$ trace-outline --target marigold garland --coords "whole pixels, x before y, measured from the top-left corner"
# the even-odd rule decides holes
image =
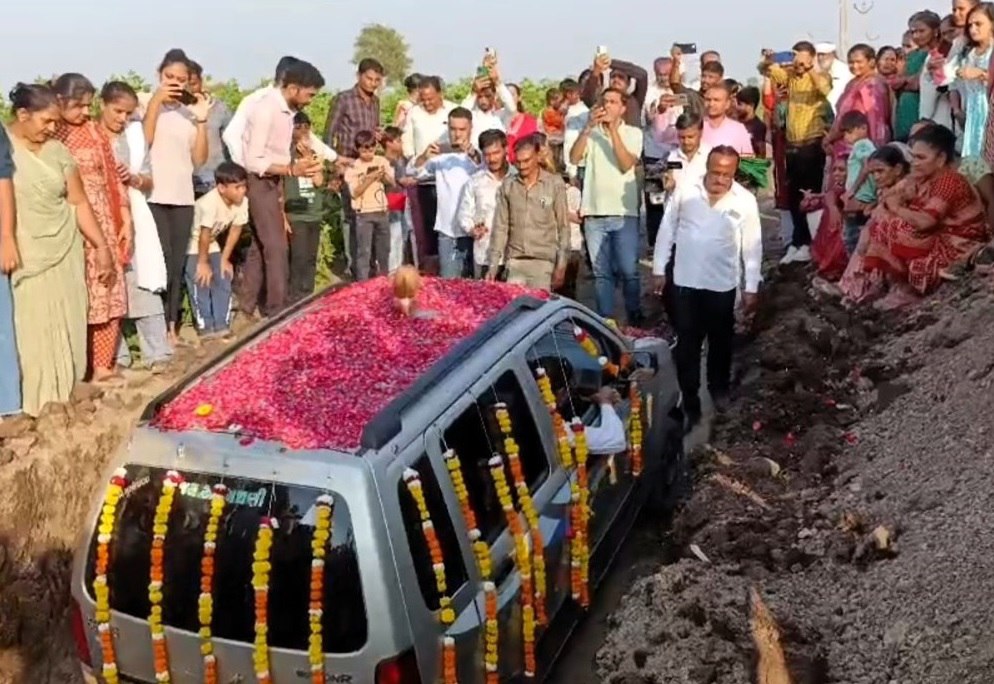
[[[128,483],[126,469],[118,468],[114,472],[107,485],[99,519],[93,586],[95,601],[95,618],[101,646],[101,673],[106,684],[118,684],[119,680],[115,648],[111,626],[110,589],[107,576],[110,558],[110,546],[115,528],[117,507]]]
[[[323,612],[325,559],[332,535],[332,517],[334,501],[330,494],[323,494],[316,499],[315,525],[311,543],[312,557],[309,592],[309,624],[310,632],[308,650],[312,684],[325,684],[324,658],[322,626]]]
[[[633,477],[637,478],[641,476],[643,468],[643,456],[642,452],[643,440],[642,415],[642,398],[637,385],[633,380],[630,384],[629,394],[630,398],[629,433],[629,440],[631,452],[631,465]]]
[[[275,518],[263,516],[260,520],[254,547],[252,570],[253,570],[252,585],[254,592],[254,627],[253,666],[258,684],[271,684],[272,680],[270,671],[268,637],[268,597],[271,567],[270,558],[274,530],[278,528],[278,523]]]
[[[228,490],[226,486],[220,483],[213,486],[208,521],[204,536],[203,551],[201,567],[200,594],[198,600],[198,613],[200,628],[199,634],[201,641],[200,649],[204,666],[204,684],[218,684],[217,664],[212,641],[213,593],[215,566],[215,555],[219,524],[226,502]]]
[[[580,418],[574,417],[571,422],[571,429],[574,434],[576,469],[575,487],[572,491],[575,495],[574,507],[579,509],[576,516],[577,526],[574,530],[574,543],[577,547],[574,557],[578,564],[579,583],[577,600],[583,608],[589,607],[589,520],[590,516],[589,499],[589,484],[587,466],[589,452],[584,424]]]
[[[455,613],[448,592],[443,552],[434,528],[424,495],[420,477],[416,470],[408,468],[404,471],[403,478],[410,494],[414,500],[419,513],[422,527],[422,532],[429,550],[439,598],[439,619],[443,626],[450,626],[455,620]]]
[[[513,429],[510,415],[505,404],[499,402],[495,407],[495,413],[503,438],[504,450],[507,456],[519,504],[530,531],[533,551],[532,558],[534,573],[534,605],[539,626],[547,624],[545,600],[546,592],[546,573],[544,553],[545,546],[540,527],[540,519],[533,502],[520,461],[520,448],[513,436]]]
[[[587,332],[578,326],[574,326],[574,337],[583,349],[594,359],[599,359],[601,355],[596,343],[592,340]]]
[[[442,661],[443,681],[447,684],[457,684],[458,680],[457,669],[457,658],[455,640],[449,636],[444,636],[442,640]]]
[[[611,378],[618,378],[620,371],[620,367],[605,356],[599,356],[598,362],[602,369],[602,371],[607,373]]]
[[[548,374],[542,367],[535,370],[537,384],[544,403],[548,409],[553,422],[554,433],[556,437],[557,448],[562,466],[569,471],[573,466],[572,450],[569,443],[566,424],[559,411],[558,407]]]
[[[169,470],[163,479],[161,493],[153,516],[153,538],[151,549],[150,572],[148,590],[150,609],[148,620],[153,650],[153,663],[157,682],[167,684],[171,681],[168,653],[162,619],[162,611],[164,572],[164,551],[169,519],[173,506],[177,489],[184,479],[177,471]]]
[[[531,558],[529,546],[529,538],[522,524],[514,503],[505,473],[503,457],[496,453],[488,463],[496,492],[507,522],[508,527],[514,541],[516,563],[521,581],[520,599],[522,610],[522,634],[524,657],[524,676],[529,679],[534,678],[536,670],[535,649],[535,633],[536,623],[533,599],[533,589]]]
[[[492,570],[492,560],[489,546],[482,537],[476,516],[469,499],[469,495],[462,469],[462,464],[455,450],[449,448],[444,455],[444,460],[465,520],[478,570],[481,578],[485,602],[488,607],[492,601],[494,608],[492,613],[488,610],[484,624],[485,646],[484,659],[487,684],[498,684],[498,666],[499,662],[498,651],[499,630],[496,607],[497,603],[496,585],[491,582]]]

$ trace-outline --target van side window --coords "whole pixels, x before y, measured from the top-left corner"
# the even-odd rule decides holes
[[[530,489],[533,493],[549,473],[549,461],[525,393],[513,371],[508,371],[501,375],[492,388],[486,390],[476,399],[476,403],[460,415],[444,431],[445,445],[457,452],[463,467],[463,473],[472,506],[483,538],[491,544],[506,527],[505,518],[492,483],[488,463],[494,452],[502,447],[503,439],[494,415],[494,405],[500,401],[506,404],[511,420],[514,440],[519,444],[522,468]],[[509,468],[506,476],[511,480]]]
[[[537,342],[527,353],[528,364],[533,373],[539,366],[547,371],[557,401],[560,414],[568,421],[576,414],[588,423],[597,415],[589,398],[606,385],[622,385],[600,367],[599,361],[588,353],[575,338],[574,327],[579,325],[596,344],[601,354],[616,364],[620,363],[622,350],[615,342],[594,328],[578,321],[567,320],[557,323],[551,331]]]
[[[419,474],[427,507],[443,554],[446,573],[446,583],[450,597],[469,580],[450,514],[446,506],[439,483],[427,455],[423,455],[410,466]],[[426,605],[432,610],[439,609],[439,599],[430,552],[424,537],[420,515],[403,478],[398,482],[398,493],[403,521],[419,586]]]

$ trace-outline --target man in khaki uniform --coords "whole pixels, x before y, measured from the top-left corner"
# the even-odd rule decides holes
[[[515,146],[517,175],[504,180],[498,192],[490,246],[488,280],[496,280],[497,265],[504,261],[507,273],[507,282],[549,291],[562,286],[570,247],[570,232],[565,184],[562,179],[541,167],[539,142],[531,136],[518,141]]]

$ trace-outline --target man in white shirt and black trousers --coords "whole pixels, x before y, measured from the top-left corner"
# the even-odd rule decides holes
[[[654,291],[660,296],[666,283],[665,270],[672,245],[676,246],[673,271],[674,297],[674,325],[677,335],[675,359],[688,430],[701,419],[700,382],[700,361],[703,342],[708,340],[707,373],[708,388],[717,412],[726,408],[730,386],[737,289],[744,279],[742,302],[748,316],[755,311],[761,277],[762,239],[759,209],[755,196],[734,180],[740,157],[731,146],[716,146],[708,155],[707,171],[702,181],[678,184],[664,216],[655,246],[653,263]]]

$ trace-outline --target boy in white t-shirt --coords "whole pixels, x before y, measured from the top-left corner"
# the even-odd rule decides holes
[[[192,236],[188,247],[185,271],[186,286],[190,297],[197,331],[203,339],[223,337],[230,335],[230,320],[233,268],[231,262],[231,255],[239,240],[243,227],[248,223],[247,174],[243,167],[232,162],[222,162],[215,172],[216,187],[196,201]],[[218,243],[218,237],[227,232],[222,250]]]

